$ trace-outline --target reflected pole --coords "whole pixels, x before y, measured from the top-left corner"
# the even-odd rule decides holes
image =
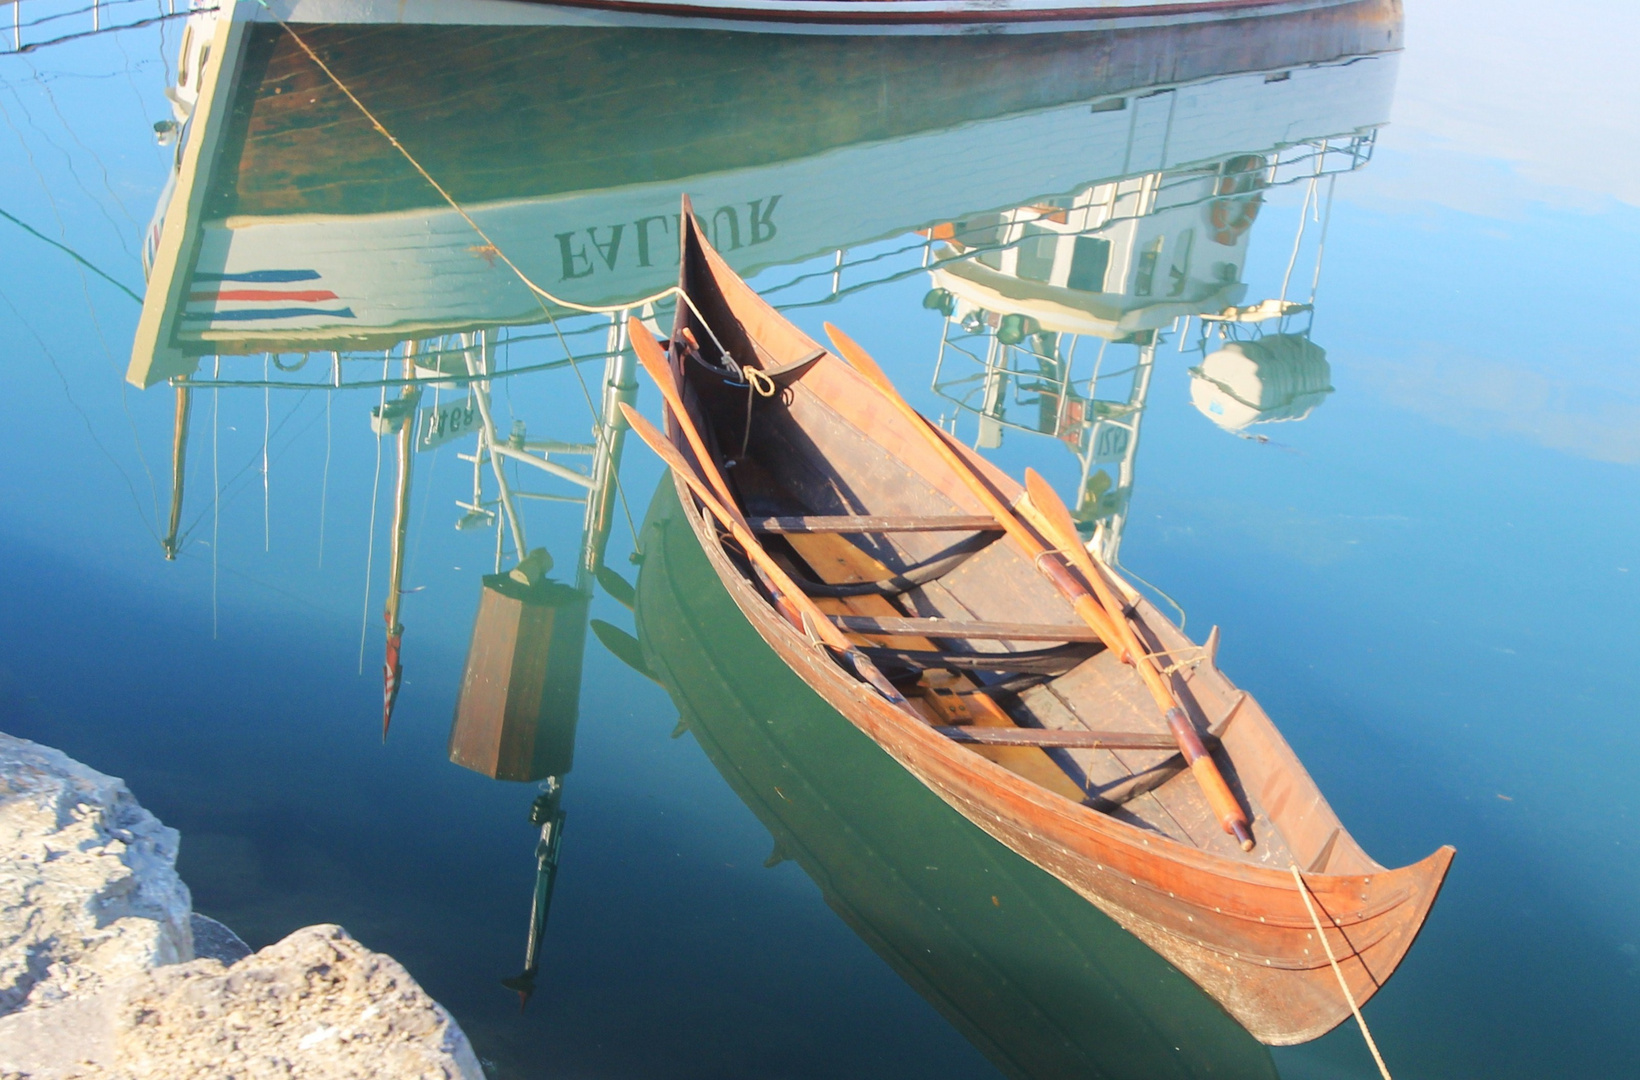
[[[166,560],[175,560],[178,550],[178,535],[184,495],[187,444],[191,412],[192,389],[186,376],[174,379],[175,397],[171,497],[167,532],[162,542]]]

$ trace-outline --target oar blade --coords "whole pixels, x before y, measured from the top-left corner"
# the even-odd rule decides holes
[[[655,677],[646,662],[641,646],[636,638],[617,627],[602,620],[592,619],[589,626],[596,637],[610,652],[634,671],[648,679],[655,681]]]
[[[595,572],[596,579],[608,595],[630,611],[635,609],[635,587],[618,573],[606,565],[600,565]]]
[[[1064,502],[1050,484],[1032,468],[1026,467],[1024,475],[1027,496],[1049,526],[1054,535],[1048,537],[1055,545],[1068,552],[1084,548],[1073,517]]]
[[[693,480],[698,478],[676,447],[663,433],[628,404],[621,401],[619,408],[630,427],[663,461],[670,468]]]
[[[863,347],[833,324],[826,322],[822,326],[839,355],[854,368],[885,392],[898,397],[898,392],[889,377]]]
[[[676,382],[674,373],[662,348],[638,318],[634,316],[628,319],[628,337],[640,364],[661,389],[676,394]]]

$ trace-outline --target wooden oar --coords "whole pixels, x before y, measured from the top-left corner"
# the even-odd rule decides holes
[[[655,383],[684,434],[705,475],[724,507],[734,513],[742,525],[746,525],[744,517],[740,515],[727,483],[683,403],[680,387],[670,362],[656,340],[636,317],[629,317],[628,336],[641,365]]]
[[[887,699],[922,719],[868,657],[859,650],[791,579],[784,569],[758,542],[740,514],[722,503],[704,480],[700,478],[669,439],[628,405],[621,402],[621,412],[633,429],[687,485],[704,506],[728,530],[753,564],[775,587],[777,604],[789,604],[801,613],[803,622],[822,643],[844,656],[859,675]],[[686,414],[679,421],[686,431],[689,425]]]
[[[1224,780],[1197,731],[1166,684],[1154,658],[1148,654],[1127,619],[1124,604],[1114,594],[1107,580],[1081,541],[1070,512],[1051,485],[1032,468],[1025,469],[1026,493],[1021,507],[1029,506],[1043,525],[1043,535],[1067,553],[1095,591],[1106,610],[1112,614],[1131,660],[1157,705],[1161,709],[1185,759],[1222,827],[1237,838],[1244,850],[1251,850],[1253,843],[1245,814]]]
[[[824,329],[843,358],[874,384],[923,436],[1070,603],[1078,615],[1114,649],[1128,654],[1127,658],[1139,667],[1142,679],[1147,672],[1162,692],[1156,701],[1213,810],[1227,832],[1233,834],[1245,851],[1254,845],[1244,815],[1188,719],[1161,683],[1159,674],[1143,658],[1119,604],[1108,608],[1063,566],[1042,556],[1048,551],[1033,532],[993,493],[988,485],[934,427],[901,396],[888,377],[864,349],[829,322]]]

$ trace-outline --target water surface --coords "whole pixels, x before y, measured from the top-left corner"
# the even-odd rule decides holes
[[[873,351],[916,404],[1014,473],[1032,465],[1054,482],[1107,553],[1182,610],[1193,637],[1221,627],[1223,669],[1261,700],[1363,847],[1390,866],[1453,842],[1460,856],[1419,942],[1366,1015],[1397,1077],[1625,1076],[1640,1059],[1635,764],[1637,376],[1620,317],[1635,289],[1634,81],[1627,10],[1590,2],[1548,16],[1524,5],[1358,6],[1296,17],[1113,34],[948,40],[786,38],[622,28],[339,25],[300,31],[487,233],[492,250],[272,24],[248,29],[214,121],[187,112],[181,18],[0,57],[0,333],[15,391],[0,498],[9,601],[0,617],[0,725],[118,775],[184,838],[181,867],[199,906],[260,947],[301,925],[332,920],[397,958],[456,1015],[495,1076],[1374,1076],[1354,1029],[1273,1053],[1258,1046],[1168,965],[912,782],[768,655],[668,520],[660,466],[640,445],[606,446],[594,505],[525,499],[519,522],[626,659],[567,614],[582,656],[558,875],[529,1004],[499,982],[521,971],[537,868],[536,781],[499,781],[451,763],[447,745],[484,576],[518,561],[492,473],[475,474],[471,433],[412,454],[401,572],[402,686],[384,744],[382,667],[398,468],[395,440],[370,425],[405,369],[404,341],[447,375],[489,363],[496,428],[530,443],[593,444],[606,381],[625,372],[609,316],[544,311],[505,259],[561,298],[627,305],[673,280],[678,197],[685,192],[735,266],[807,331],[835,321]],[[167,561],[176,397],[166,378],[220,379],[192,391],[175,560]],[[515,463],[510,489],[575,499],[585,487]],[[1201,316],[1286,296],[1286,317],[1204,325]],[[466,389],[426,389],[422,411],[467,409]],[[591,571],[601,563],[637,588],[631,611]],[[1230,337],[1258,362],[1224,367]],[[176,169],[199,139],[191,189]]]

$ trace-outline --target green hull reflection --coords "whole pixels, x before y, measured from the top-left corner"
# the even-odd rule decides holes
[[[1059,882],[1002,846],[941,801],[804,684],[745,622],[705,558],[680,510],[673,482],[667,477],[652,502],[643,532],[644,563],[637,587],[636,624],[647,664],[716,768],[775,837],[774,859],[793,858],[820,887],[830,908],[1004,1072],[1020,1077],[1189,1077],[1276,1078],[1271,1054],[1181,974]]]

